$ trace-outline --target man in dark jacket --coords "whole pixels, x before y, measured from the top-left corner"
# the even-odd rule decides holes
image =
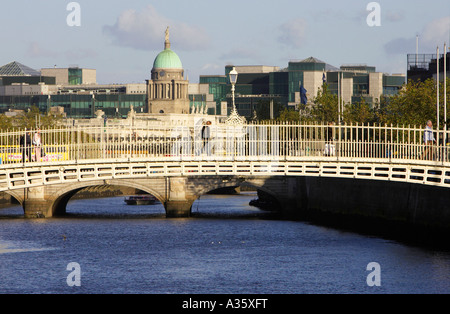
[[[210,129],[211,121],[207,121],[205,125],[202,127],[201,134],[203,145],[202,150],[203,148],[204,152],[206,147],[208,154],[209,152],[209,147],[207,147],[211,134],[210,135],[211,130]]]
[[[31,161],[31,145],[32,145],[31,141],[31,137],[29,132],[26,132],[26,134],[20,137],[20,145],[22,152],[22,161],[26,161],[26,157],[29,162]]]

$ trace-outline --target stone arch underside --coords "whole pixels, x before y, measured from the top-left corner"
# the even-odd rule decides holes
[[[24,194],[23,189],[19,190],[9,190],[2,192],[9,195],[13,198],[22,206],[25,198]]]
[[[159,201],[164,202],[164,194],[155,187],[149,186],[148,182],[153,180],[148,180],[147,184],[143,184],[142,180],[133,180],[119,179],[117,180],[109,180],[105,181],[101,180],[88,182],[78,182],[74,184],[66,184],[55,191],[53,195],[49,200],[51,201],[51,211],[53,216],[62,215],[66,213],[66,208],[69,201],[76,193],[84,189],[89,187],[100,186],[117,186],[128,187],[138,189],[143,191],[156,197]]]

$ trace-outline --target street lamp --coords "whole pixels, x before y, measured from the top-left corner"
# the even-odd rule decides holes
[[[232,111],[229,117],[227,118],[226,123],[229,124],[235,124],[233,125],[240,124],[244,124],[246,120],[242,117],[240,117],[236,109],[235,102],[235,85],[237,81],[238,73],[235,68],[234,66],[233,68],[229,73],[230,82],[232,85],[232,90],[231,88],[232,94]]]
[[[232,99],[233,111],[236,111],[235,102],[235,85],[237,82],[238,73],[235,68],[234,66],[231,72],[230,70],[229,76],[230,78],[230,82],[232,85]]]

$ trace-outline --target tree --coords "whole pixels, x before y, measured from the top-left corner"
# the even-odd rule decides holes
[[[437,110],[436,106],[437,102],[436,80],[429,79],[423,82],[415,82],[410,80],[398,94],[393,96],[390,98],[381,115],[381,122],[389,124],[424,125],[427,120],[432,120],[436,124]],[[443,94],[444,86],[442,81],[440,84],[440,122],[444,122]],[[450,94],[449,85],[447,81],[447,99],[449,99]]]
[[[37,106],[32,106],[29,110],[23,113],[13,117],[7,118],[0,118],[0,129],[4,130],[5,129],[19,128],[20,129],[34,129],[38,127],[43,129],[56,126],[62,119],[62,115],[42,115],[39,110]]]
[[[300,119],[299,114],[296,110],[286,108],[279,112],[279,116],[276,120],[283,121],[298,122]]]
[[[2,117],[0,117],[0,130],[4,131],[5,130],[12,129],[13,127],[12,118],[4,116]]]
[[[377,115],[377,110],[373,108],[368,104],[366,102],[364,98],[361,98],[360,102],[351,104],[345,106],[343,115],[344,117],[344,122],[349,123],[366,123],[364,124],[378,122]]]
[[[321,89],[320,88],[317,95],[313,101],[314,105],[312,106],[310,114],[310,118],[314,121],[329,122],[334,121],[334,122],[338,121],[338,96],[331,93],[328,87],[328,84],[325,83]]]

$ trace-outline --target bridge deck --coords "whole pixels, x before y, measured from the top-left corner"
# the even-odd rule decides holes
[[[142,128],[131,127],[118,129],[110,127],[53,129],[41,131],[42,146],[33,145],[30,138],[23,137],[26,131],[5,132],[0,134],[0,191],[87,180],[173,176],[321,176],[357,179],[388,180],[444,187],[450,187],[450,146],[444,145],[450,137],[447,131],[438,132],[436,145],[423,144],[423,130],[416,128],[354,125],[350,126],[266,124],[233,126],[223,125],[212,126],[208,138],[202,137],[202,124],[193,126],[179,125],[159,125]]]

